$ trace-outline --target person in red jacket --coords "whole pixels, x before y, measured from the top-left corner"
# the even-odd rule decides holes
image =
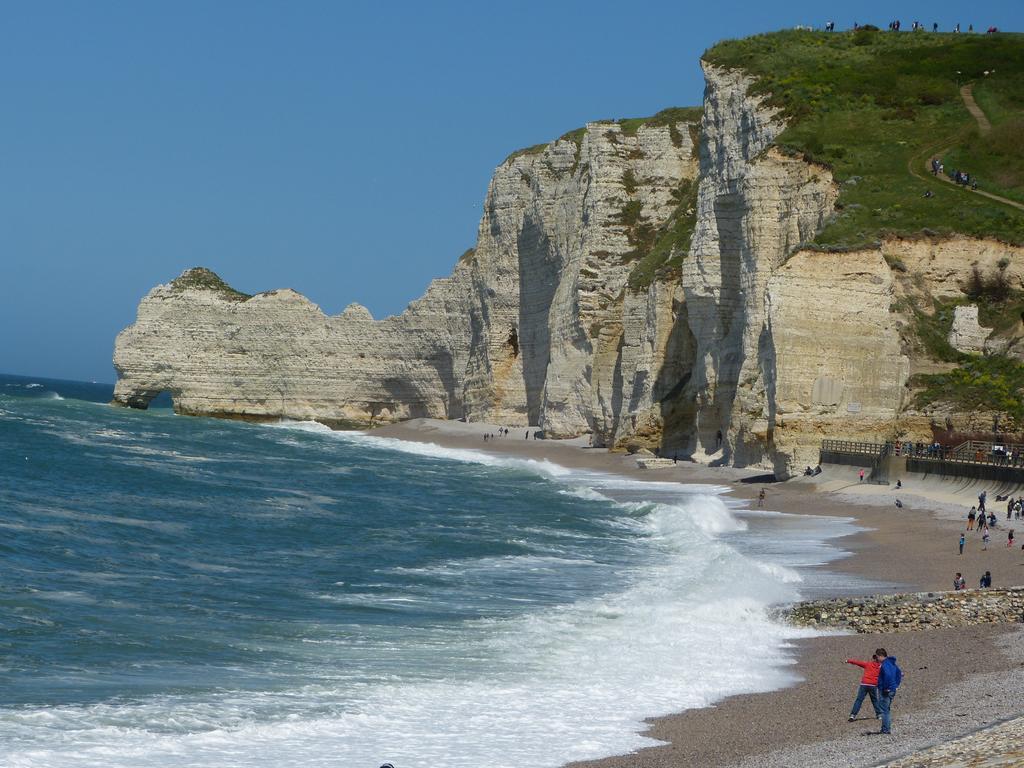
[[[870,698],[875,714],[876,719],[880,716],[877,689],[880,665],[876,655],[873,655],[871,661],[862,661],[848,658],[845,662],[862,668],[863,672],[858,691],[849,719],[852,723],[856,719],[864,699],[866,696]]]

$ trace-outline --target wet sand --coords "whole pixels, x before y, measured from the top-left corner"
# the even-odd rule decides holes
[[[651,720],[649,735],[667,744],[623,756],[574,764],[574,768],[694,768],[698,766],[873,766],[1024,712],[1024,627],[1016,625],[961,628],[907,633],[818,637],[795,643],[801,683],[779,691],[730,697],[715,706]],[[707,483],[727,487],[733,496],[754,501],[761,487],[766,490],[766,508],[791,513],[854,518],[864,530],[841,540],[840,545],[853,555],[825,566],[830,570],[886,584],[875,592],[950,590],[954,572],[961,571],[972,588],[986,569],[992,572],[995,585],[1024,584],[1024,520],[1014,549],[1006,548],[1006,527],[996,529],[986,552],[977,533],[969,531],[964,555],[958,555],[957,541],[964,524],[960,519],[984,485],[961,484],[908,477],[902,489],[861,485],[853,468],[829,468],[818,478],[769,483],[763,471],[713,468],[684,463],[664,469],[638,470],[635,458],[586,447],[586,441],[526,440],[524,428],[512,429],[509,436],[484,442],[483,433],[497,430],[486,425],[420,420],[373,430],[374,435],[498,453],[652,480]],[[898,657],[907,677],[894,706],[893,736],[867,735],[878,728],[867,703],[858,722],[846,722],[859,679],[859,670],[843,662],[848,657],[866,658],[879,645]],[[989,486],[989,504],[1005,527],[1005,514],[994,500],[995,490]]]

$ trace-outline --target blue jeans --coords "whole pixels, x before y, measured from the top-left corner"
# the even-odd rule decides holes
[[[856,717],[866,696],[870,698],[876,717],[880,714],[879,710],[877,689],[876,686],[860,684],[858,693],[851,711],[850,717]]]
[[[896,693],[896,690],[891,690],[886,693],[879,692],[878,699],[878,706],[881,716],[881,733],[891,733],[891,716],[890,709]]]

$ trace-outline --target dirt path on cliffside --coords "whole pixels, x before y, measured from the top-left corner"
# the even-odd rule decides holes
[[[954,181],[944,174],[933,175],[931,169],[932,158],[941,156],[954,146],[958,137],[962,136],[962,132],[945,139],[913,157],[908,164],[908,169],[912,175],[924,180],[934,179],[949,185],[955,185]],[[977,104],[973,97],[973,86],[969,84],[961,87],[960,92],[966,108],[976,121],[980,133],[984,135],[991,131],[991,123]],[[965,193],[979,195],[1011,207],[1024,212],[1024,204],[1006,198],[980,189],[972,190],[965,188]]]
[[[990,122],[987,117],[975,101],[973,97],[973,84],[966,84],[960,88],[960,94],[964,102],[967,109],[978,123],[979,131],[983,136],[990,132],[992,127]]]

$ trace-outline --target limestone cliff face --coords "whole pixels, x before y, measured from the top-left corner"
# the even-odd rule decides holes
[[[883,440],[895,437],[929,440],[931,417],[914,410],[911,374],[951,368],[935,363],[917,338],[915,312],[931,312],[935,301],[963,300],[974,269],[988,275],[1000,270],[1012,289],[1024,288],[1024,251],[993,240],[952,237],[889,238],[876,247],[848,253],[822,253],[805,247],[833,213],[837,191],[829,170],[781,153],[773,144],[785,125],[773,111],[748,93],[753,82],[743,73],[707,67],[696,231],[688,258],[683,263],[684,322],[692,361],[686,388],[663,398],[664,444],[703,461],[768,467],[784,477],[816,463],[821,438]],[[983,351],[1016,355],[1024,346],[1024,323],[997,339],[986,339],[989,329],[974,329],[973,344]]]
[[[662,348],[656,341],[672,328],[672,287],[661,285],[638,295],[626,287],[634,265],[635,229],[641,222],[656,230],[677,206],[673,195],[683,182],[696,178],[697,166],[689,126],[643,126],[629,136],[616,124],[590,124],[580,140],[560,139],[539,153],[517,155],[498,168],[489,188],[473,261],[474,294],[479,301],[471,308],[473,334],[466,380],[466,411],[469,418],[516,424],[541,424],[551,436],[568,436],[593,431],[603,443],[621,432],[620,418],[652,407],[651,392],[633,391],[639,374],[653,379],[660,367]]]
[[[772,460],[777,398],[776,356],[768,288],[774,274],[799,245],[810,240],[832,211],[837,192],[828,171],[800,160],[783,156],[771,146],[785,124],[758,99],[747,95],[753,81],[742,73],[705,66],[706,87],[696,232],[690,254],[682,269],[688,324],[695,341],[695,360],[682,414],[671,426],[671,440],[679,440],[698,455],[744,465]]]
[[[476,247],[462,258],[450,278],[437,281],[400,316],[375,321],[358,305],[332,318],[294,291],[273,291],[245,299],[205,271],[193,271],[150,292],[140,304],[137,321],[117,337],[114,360],[119,377],[114,402],[143,408],[158,392],[169,389],[179,412],[259,419],[279,417],[317,419],[329,424],[358,426],[422,416],[487,420],[510,425],[540,424],[553,437],[593,432],[599,444],[630,433],[638,421],[651,430],[654,444],[660,434],[654,397],[681,295],[677,281],[630,289],[626,283],[639,258],[636,230],[655,231],[679,210],[679,187],[696,179],[697,160],[690,123],[672,122],[626,129],[615,123],[597,123],[539,150],[515,154],[497,169],[489,188]]]
[[[254,419],[278,418],[315,419],[341,427],[427,416],[438,418],[461,418],[460,373],[466,366],[465,339],[469,333],[465,309],[466,266],[459,265],[451,278],[434,281],[424,296],[400,316],[375,322],[366,308],[353,304],[337,317],[327,317],[315,304],[292,290],[271,291],[246,298],[231,291],[206,270],[191,270],[174,282],[154,288],[140,303],[136,322],[117,336],[114,361],[118,376],[114,402],[144,408],[158,392],[170,391],[177,412]]]
[[[913,375],[949,369],[924,351],[916,326],[937,307],[964,303],[973,271],[998,272],[1015,290],[1024,290],[1024,250],[993,241],[954,237],[889,238],[871,249],[825,254],[806,247],[832,214],[838,191],[828,169],[782,153],[774,143],[786,124],[762,99],[752,96],[749,76],[705,65],[706,89],[700,126],[679,111],[642,123],[594,123],[545,146],[516,153],[498,167],[489,185],[475,248],[463,255],[449,278],[438,280],[401,315],[376,321],[358,304],[331,318],[293,290],[273,291],[245,298],[205,270],[192,270],[143,298],[136,322],[117,337],[115,402],[143,408],[158,392],[169,389],[179,412],[256,419],[316,419],[336,426],[360,426],[421,416],[486,420],[511,426],[538,424],[553,438],[591,433],[595,445],[657,447],[705,461],[770,468],[783,477],[816,462],[820,439],[928,439],[931,415],[914,410]],[[977,313],[962,307],[948,337],[958,349],[1024,358],[1024,323],[1003,323],[998,335],[977,323]]]

